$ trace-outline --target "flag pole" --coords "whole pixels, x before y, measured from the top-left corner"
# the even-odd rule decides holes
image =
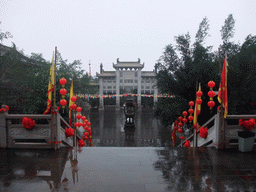
[[[220,130],[219,130],[221,133],[221,148],[224,148],[225,144],[224,141],[225,143],[224,139],[225,137],[224,133],[225,135],[224,126],[224,117],[223,102],[223,92],[222,77],[222,70],[221,57],[220,48],[218,48],[219,54],[219,63],[220,79],[220,95],[221,93],[220,98],[221,98],[220,107],[221,105],[220,110]]]
[[[54,108],[56,108],[56,68],[57,54],[57,45],[55,48],[55,62],[54,69],[55,67],[54,72]]]

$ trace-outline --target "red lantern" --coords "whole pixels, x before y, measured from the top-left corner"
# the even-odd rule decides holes
[[[193,121],[193,116],[189,116],[188,119],[190,122]]]
[[[188,114],[185,110],[183,113],[183,116],[187,116]]]
[[[77,99],[76,96],[72,96],[71,99],[72,102],[76,102]]]
[[[64,86],[67,82],[68,81],[64,78],[61,78],[59,81],[60,84]]]
[[[86,117],[84,116],[83,115],[81,119],[84,121],[86,120]]]
[[[176,120],[174,123],[174,124],[178,125],[179,121]]]
[[[195,94],[199,97],[201,97],[203,95],[202,91],[199,91]]]
[[[178,125],[180,127],[184,126],[182,125],[184,124],[180,122]]]
[[[84,127],[88,125],[86,123],[82,123],[83,128]]]
[[[185,118],[182,119],[182,120],[185,125],[187,123],[187,119]]]
[[[82,125],[82,123],[81,122],[77,122],[77,127],[83,126]]]
[[[193,115],[194,111],[193,109],[189,109],[188,111],[191,115],[192,113]]]
[[[79,147],[84,147],[85,145],[85,143],[83,139],[80,139],[78,142]]]
[[[87,119],[83,122],[87,124],[89,121]]]
[[[82,110],[82,108],[81,107],[77,107],[76,111],[77,109],[77,112],[81,112]]]
[[[217,108],[218,111],[221,109],[219,105]]]
[[[90,134],[88,132],[84,132],[84,136],[88,136]]]
[[[68,103],[67,102],[65,99],[61,99],[63,100],[60,100],[60,104],[63,106],[64,106]]]
[[[215,102],[213,101],[209,101],[208,104],[209,107],[211,108],[215,106]]]
[[[193,107],[194,106],[194,102],[192,101],[190,101],[189,104],[190,107]]]
[[[86,124],[89,126],[92,124],[89,122]]]
[[[178,130],[178,126],[174,126],[174,130]]]
[[[182,129],[178,129],[178,132],[181,133],[184,131]]]
[[[8,105],[4,105],[6,106],[6,110],[9,111],[9,106]]]
[[[81,113],[80,115],[79,113],[76,117],[77,119],[81,119],[82,117]]]
[[[202,104],[202,99],[197,99],[196,102],[198,104]]]
[[[60,91],[61,96],[62,95],[66,95],[67,94],[67,90],[64,88],[63,87]]]
[[[209,87],[212,88],[215,86],[215,82],[213,81],[209,81],[208,84]]]
[[[208,94],[209,97],[214,97],[215,96],[215,92],[213,91],[209,91]]]
[[[183,117],[181,116],[178,118],[180,122],[181,120],[182,122]]]
[[[183,136],[180,136],[180,139],[183,140]]]
[[[72,104],[70,107],[74,110],[78,107],[77,106],[76,104]]]

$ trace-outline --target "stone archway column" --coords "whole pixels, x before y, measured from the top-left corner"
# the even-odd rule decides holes
[[[120,96],[119,98],[120,92],[120,86],[119,88],[120,84],[120,72],[118,68],[116,70],[116,96],[117,94],[116,99],[116,107],[119,108],[120,106]]]
[[[141,106],[141,70],[139,67],[138,72],[138,85],[137,94],[138,94],[137,98],[137,102],[139,109]]]
[[[104,109],[104,105],[103,90],[103,80],[101,77],[99,80],[100,93],[100,97],[99,101],[100,99],[99,109]]]
[[[154,106],[158,100],[158,91],[157,87],[154,87]]]

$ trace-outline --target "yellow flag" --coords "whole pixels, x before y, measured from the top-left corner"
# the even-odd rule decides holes
[[[197,104],[197,103],[196,101],[195,103],[194,116],[193,121],[193,125],[196,130],[198,129],[198,116],[201,112],[201,104]],[[197,91],[201,91],[201,85],[199,82],[199,90]],[[197,102],[197,98],[198,99],[202,98],[197,96],[196,99]]]
[[[69,121],[71,128],[72,126],[72,118],[71,120],[72,116],[72,112],[71,105],[75,103],[72,101],[71,102],[71,97],[73,97],[73,80],[71,80],[70,94],[69,109]]]
[[[47,104],[47,108],[45,112],[42,114],[47,114],[50,110],[52,102],[52,93],[54,89],[54,72],[55,68],[54,59],[54,54],[53,52],[52,64],[50,68],[50,77],[48,85],[48,91],[47,93],[48,97]]]

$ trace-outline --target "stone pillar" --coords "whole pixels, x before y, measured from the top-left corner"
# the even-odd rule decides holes
[[[141,105],[141,69],[138,69],[138,84],[137,95],[138,93],[137,100],[137,104],[140,109]]]
[[[120,86],[119,88],[120,82],[120,72],[118,68],[116,70],[116,96],[117,94],[116,99],[116,107],[119,108],[120,108],[120,96],[119,98],[120,92]]]
[[[154,88],[154,106],[158,100],[158,90],[156,86]]]
[[[0,112],[0,148],[6,148],[7,146],[6,130],[7,126],[6,128],[6,114],[8,114],[8,110],[7,112],[6,107],[7,106],[3,105],[0,107],[5,109],[5,112]]]
[[[103,95],[103,80],[101,77],[99,80],[100,95],[100,100],[99,98],[100,102],[99,105],[99,109],[104,109],[104,98],[102,97]]]

